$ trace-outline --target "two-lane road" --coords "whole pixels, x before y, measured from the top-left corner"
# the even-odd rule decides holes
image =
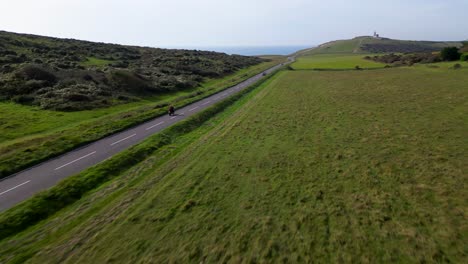
[[[241,91],[254,83],[264,77],[262,72],[234,86],[177,110],[175,116],[162,116],[124,131],[107,137],[80,148],[72,151],[10,176],[0,182],[0,211],[5,210],[30,197],[40,191],[50,188],[66,177],[76,174],[142,141],[152,135],[220,101],[232,94]],[[270,73],[281,67],[282,63],[265,71],[266,73]]]

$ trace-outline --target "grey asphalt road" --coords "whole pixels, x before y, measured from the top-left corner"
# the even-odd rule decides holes
[[[216,103],[234,93],[241,91],[254,83],[264,77],[263,72],[234,86],[177,110],[175,116],[162,116],[141,124],[119,133],[107,137],[52,159],[30,168],[22,171],[0,181],[0,211],[3,211],[30,197],[36,193],[49,188],[53,186],[66,177],[76,174],[142,141],[146,138]],[[281,64],[264,71],[269,74],[282,66]],[[288,62],[292,62],[294,58],[289,58]]]

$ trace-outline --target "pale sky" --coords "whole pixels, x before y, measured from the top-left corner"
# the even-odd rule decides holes
[[[426,40],[468,40],[468,0],[362,0],[356,1],[332,0],[184,0],[0,0],[0,30],[114,43],[155,47],[240,46],[316,45],[330,40],[350,38],[360,35],[371,35],[376,29],[382,36],[399,39]]]

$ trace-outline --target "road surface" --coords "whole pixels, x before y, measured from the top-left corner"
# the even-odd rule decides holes
[[[264,77],[262,72],[234,86],[196,102],[176,110],[176,116],[161,116],[149,121],[119,133],[115,134],[94,142],[90,144],[22,171],[0,181],[0,211],[3,211],[41,191],[50,188],[66,177],[76,174],[130,147],[139,143],[148,137],[222,100],[226,97],[234,93],[241,91]],[[266,73],[270,73],[281,67],[282,63],[265,71]],[[290,57],[289,62],[294,61]]]

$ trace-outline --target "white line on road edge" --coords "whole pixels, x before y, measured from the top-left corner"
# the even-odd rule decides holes
[[[190,112],[200,107],[197,106],[193,108],[188,110]]]
[[[169,119],[174,119],[178,116],[174,116]]]
[[[0,193],[0,195],[2,195],[17,188],[30,182],[30,180],[27,181],[22,183],[18,185],[7,190]]]
[[[96,153],[96,151],[94,151],[90,153],[77,159],[63,165],[59,167],[55,168],[55,170],[61,169],[62,168],[75,162],[87,157]]]
[[[163,121],[161,122],[160,122],[156,124],[146,128],[146,130],[148,130],[152,129],[152,128],[162,124],[165,122]]]
[[[133,134],[129,136],[117,141],[110,144],[110,146],[112,146],[121,142],[135,136],[137,134]]]
[[[203,105],[209,104],[211,101],[211,100],[208,101],[202,104]]]

